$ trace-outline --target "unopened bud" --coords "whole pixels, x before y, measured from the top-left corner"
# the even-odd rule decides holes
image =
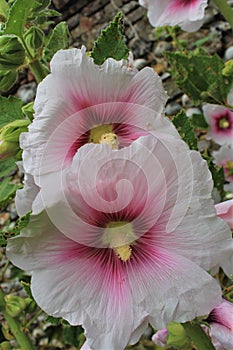
[[[19,143],[19,137],[22,132],[26,132],[29,124],[30,124],[30,121],[26,120],[16,120],[6,125],[1,129],[0,130],[0,160],[5,159],[9,157],[13,157],[17,155],[17,154],[20,150]]]
[[[8,315],[12,317],[16,317],[20,315],[22,311],[26,308],[26,303],[24,299],[20,297],[9,294],[5,298],[6,306],[5,304],[5,309]]]
[[[16,69],[24,63],[25,59],[25,51],[19,39],[16,35],[8,34],[9,35],[4,35],[0,36],[0,70],[3,71],[7,71]]]
[[[34,51],[32,52],[35,53],[43,46],[45,35],[43,31],[40,28],[33,26],[31,27],[30,27],[24,35],[24,39],[30,51]]]
[[[186,334],[185,330],[181,324],[175,322],[171,322],[167,327],[168,331],[167,345],[175,347],[183,348],[189,343],[189,339]]]

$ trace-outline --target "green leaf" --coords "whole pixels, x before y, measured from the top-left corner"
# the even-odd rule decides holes
[[[8,16],[9,6],[5,0],[0,0],[0,22],[3,21],[1,22],[5,22]]]
[[[195,135],[193,126],[189,118],[188,118],[183,110],[181,110],[172,120],[172,121],[179,133],[182,139],[189,145],[190,149],[194,150],[198,150],[197,140]]]
[[[214,164],[211,156],[207,150],[207,153],[202,155],[203,157],[207,162],[209,169],[211,172],[214,185],[218,190],[220,194],[221,198],[221,200],[223,200],[225,196],[224,186],[225,182],[224,170],[223,167],[217,168],[215,164]]]
[[[0,128],[1,128],[5,125],[17,119],[22,119],[23,117],[23,113],[21,109],[22,107],[22,100],[17,98],[13,96],[11,96],[7,98],[0,96]]]
[[[191,118],[191,122],[194,127],[198,129],[205,130],[209,128],[209,126],[206,121],[203,114],[194,114]]]
[[[6,178],[0,183],[0,210],[4,209],[14,197],[16,192],[16,191],[19,187],[18,185],[9,183],[11,179],[10,177]]]
[[[67,24],[64,22],[60,22],[52,31],[50,35],[47,43],[43,51],[43,58],[47,61],[49,62],[52,58],[55,53],[60,49],[67,49],[69,46],[69,30]]]
[[[33,6],[34,0],[16,0],[11,7],[9,12],[8,19],[6,23],[6,26],[4,30],[3,34],[14,34],[20,37],[22,37],[24,27],[27,22],[27,19]]]
[[[45,321],[50,323],[55,326],[60,325],[62,322],[62,318],[56,318],[52,316],[47,316]]]
[[[30,284],[31,283],[26,282],[22,280],[21,282],[20,280],[20,282],[28,296],[32,299],[34,299],[32,295]]]
[[[94,44],[93,49],[91,53],[91,57],[93,57],[95,64],[101,65],[107,58],[111,57],[117,60],[126,59],[128,58],[129,49],[127,47],[125,43],[125,39],[122,33],[123,31],[123,27],[122,14],[118,13],[115,17],[113,21],[109,24],[107,28],[102,31],[100,36]]]
[[[78,349],[79,348],[81,347],[80,341],[80,337],[82,342],[82,337],[79,336],[83,334],[83,330],[82,327],[78,326],[72,326],[68,325],[63,327],[62,337],[65,343],[68,344],[69,344]]]
[[[211,342],[210,339],[203,330],[199,324],[197,324],[188,322],[181,325],[184,327],[186,334],[191,340],[195,346],[196,349],[199,350],[215,350],[215,348]]]
[[[18,235],[20,234],[20,231],[28,225],[30,218],[30,212],[25,215],[25,216],[18,218],[18,220],[16,222],[14,227],[10,229],[5,230],[0,232],[0,238],[2,246],[7,244],[7,239]]]
[[[15,171],[16,171],[17,167],[16,163],[15,162],[14,158],[7,158],[9,159],[1,160],[0,163],[0,179],[11,174]]]
[[[172,72],[176,80],[177,85],[187,94],[192,98],[194,104],[198,105],[204,102],[222,104],[226,103],[227,96],[233,83],[233,76],[227,77],[222,74],[222,71],[224,67],[224,62],[217,54],[213,55],[209,55],[200,49],[195,50],[195,51],[187,53],[175,52],[177,53],[170,52],[166,52],[165,55],[172,68]]]

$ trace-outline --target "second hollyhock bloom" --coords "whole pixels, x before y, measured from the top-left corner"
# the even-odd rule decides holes
[[[220,105],[210,104],[205,104],[203,107],[204,116],[206,120],[210,127],[210,128],[207,134],[207,139],[213,139],[217,144],[222,145],[226,145],[233,146],[233,111],[230,109]]]
[[[41,193],[29,225],[19,236],[9,240],[7,251],[9,259],[17,266],[32,273],[31,287],[34,298],[45,312],[56,317],[62,317],[73,325],[83,325],[87,339],[86,348],[106,350],[123,350],[126,346],[137,342],[149,323],[156,329],[163,329],[172,321],[185,322],[201,315],[206,315],[221,302],[221,290],[217,282],[206,271],[228,259],[233,249],[231,232],[227,224],[217,217],[211,197],[212,179],[206,163],[197,152],[188,150],[187,145],[179,139],[165,134],[153,133],[153,135],[141,137],[126,147],[115,151],[105,144],[98,145],[88,144],[81,147],[74,157],[71,165],[62,172],[44,174],[40,179]],[[41,206],[47,209],[41,212]]]
[[[210,325],[210,334],[216,349],[221,350],[233,350],[233,304],[228,301],[223,299],[220,305],[214,308],[211,312],[207,320]]]
[[[195,31],[199,29],[203,23],[204,19],[204,13],[207,6],[207,0],[149,0],[139,0],[140,5],[145,6],[148,10],[148,17],[150,22],[152,26],[157,27],[168,25],[172,26],[179,25],[182,29],[190,32]]]

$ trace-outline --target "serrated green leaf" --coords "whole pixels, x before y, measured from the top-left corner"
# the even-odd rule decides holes
[[[224,170],[223,167],[217,168],[215,164],[213,162],[212,158],[209,153],[208,151],[207,154],[204,154],[202,155],[203,157],[207,162],[210,172],[211,172],[214,185],[215,188],[217,188],[220,194],[221,198],[221,200],[223,200],[225,196],[224,186],[225,182]]]
[[[11,7],[9,13],[5,28],[3,34],[14,34],[20,37],[22,37],[24,27],[27,22],[27,19],[33,6],[34,0],[16,0]]]
[[[62,323],[62,319],[60,318],[56,318],[52,316],[47,316],[45,321],[51,323],[51,324],[56,326],[61,324]]]
[[[193,126],[190,120],[186,115],[184,111],[182,109],[172,120],[172,121],[180,135],[183,140],[189,145],[190,149],[194,150],[198,150],[197,140],[195,135]]]
[[[28,296],[32,299],[34,299],[32,295],[30,284],[31,283],[24,282],[26,281],[22,281],[20,282]]]
[[[63,327],[62,337],[65,343],[73,346],[76,348],[80,348],[81,343],[80,345],[79,336],[84,333],[82,327],[76,326],[72,326],[68,325]]]
[[[206,121],[203,114],[196,114],[191,117],[191,122],[194,127],[198,129],[205,130],[209,128],[209,126]]]
[[[9,159],[1,160],[0,163],[0,179],[13,173],[17,168],[17,166],[15,160],[12,158],[7,158]]]
[[[215,350],[215,348],[211,342],[210,339],[203,330],[199,324],[197,324],[188,322],[181,325],[184,327],[186,334],[191,340],[195,346],[196,349],[199,350]]]
[[[43,51],[43,58],[47,61],[49,62],[52,58],[55,53],[60,49],[67,49],[69,46],[69,30],[67,25],[66,22],[60,22],[52,31],[50,35],[47,43]]]
[[[0,210],[2,209],[13,199],[16,192],[16,191],[19,187],[18,185],[9,183],[11,179],[12,178],[5,178],[0,184]]]
[[[11,96],[7,98],[0,96],[0,128],[1,128],[5,125],[17,119],[21,119],[23,118],[23,114],[21,109],[22,107],[22,100],[17,98],[13,96]]]
[[[204,102],[222,104],[226,103],[227,96],[233,84],[233,77],[227,77],[223,76],[222,71],[224,66],[224,62],[217,54],[213,55],[209,55],[200,49],[188,53],[172,52],[166,52],[165,56],[171,65],[173,74],[176,80],[177,85],[187,94],[192,98],[194,104],[198,105]]]
[[[95,43],[92,51],[91,56],[96,64],[101,65],[107,58],[111,57],[117,60],[126,59],[128,58],[129,49],[127,47],[125,43],[125,39],[122,33],[123,31],[123,27],[122,14],[118,13],[115,17],[113,21],[109,24],[107,28],[102,31],[100,36]]]

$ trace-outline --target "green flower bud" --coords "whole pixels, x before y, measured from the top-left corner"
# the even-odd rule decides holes
[[[23,106],[22,109],[23,112],[28,118],[29,119],[32,121],[34,116],[34,110],[33,105],[34,107],[34,102],[29,102],[29,103]]]
[[[13,70],[18,68],[18,67],[24,63],[25,59],[25,51],[21,43],[16,35],[15,35],[7,34],[9,35],[4,35],[0,36],[0,70],[5,71]]]
[[[20,151],[19,142],[19,137],[21,133],[22,132],[26,132],[29,124],[30,124],[30,121],[26,120],[16,120],[6,125],[1,129],[0,130],[0,161],[9,157],[16,156],[19,151]]]
[[[13,86],[16,81],[18,77],[18,72],[16,70],[12,70],[10,71],[1,71],[0,74],[0,90],[4,92],[8,91],[11,87],[12,86]]]
[[[26,307],[27,306],[25,301],[23,298],[16,296],[10,294],[5,297],[6,306],[5,304],[5,310],[9,316],[14,317],[16,317],[20,315],[21,313]]]
[[[233,75],[233,59],[230,60],[226,62],[225,61],[224,68],[222,70],[222,74],[227,77],[229,77]]]
[[[12,346],[11,345],[8,341],[5,341],[0,344],[1,348],[1,350],[12,350]]]
[[[42,47],[44,42],[45,36],[44,32],[39,28],[34,26],[31,26],[24,35],[24,39],[29,50],[34,54]]]
[[[189,343],[189,339],[186,334],[185,330],[181,324],[175,322],[171,322],[167,327],[168,331],[167,345],[184,349],[185,350],[187,346],[188,348]]]

